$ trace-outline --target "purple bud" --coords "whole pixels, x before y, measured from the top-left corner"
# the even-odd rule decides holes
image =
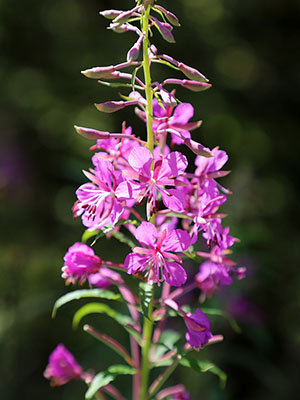
[[[161,34],[164,40],[165,40],[170,43],[175,43],[175,40],[173,34],[171,33],[171,29],[172,29],[171,25],[165,23],[161,23],[159,20],[154,17],[151,18],[153,19],[155,25]]]
[[[141,35],[137,41],[129,51],[128,50],[127,57],[127,61],[129,62],[134,61],[138,58],[141,46],[142,43],[145,35],[143,35],[145,34]]]
[[[107,132],[100,131],[93,129],[75,126],[74,127],[77,133],[85,138],[89,140],[108,139],[109,139],[111,133]]]
[[[192,150],[196,155],[200,155],[206,157],[213,157],[213,155],[209,148],[207,148],[200,144],[188,138],[187,138],[185,139],[184,140],[184,144]]]
[[[180,63],[178,61],[171,57],[167,55],[161,55],[163,56],[159,56],[163,59],[178,67],[178,66]]]
[[[130,31],[135,31],[135,32],[139,29],[129,24],[123,24],[121,25],[117,23],[112,23],[109,25],[109,29],[112,29],[114,32],[119,33],[124,33]]]
[[[181,62],[178,65],[178,67],[183,74],[190,79],[197,81],[201,81],[208,82],[208,79],[196,69],[189,66]]]
[[[113,21],[115,23],[122,24],[128,21],[132,16],[140,7],[141,6],[137,6],[132,9],[128,11],[121,12]]]
[[[154,9],[157,9],[161,11],[172,25],[177,26],[179,27],[180,25],[179,21],[176,15],[175,15],[171,12],[167,10],[161,6],[157,5]]]
[[[209,89],[212,85],[208,83],[195,81],[189,80],[182,80],[181,86],[182,86],[192,91],[196,92],[203,91]]]
[[[124,11],[119,10],[115,10],[111,9],[112,10],[106,10],[99,12],[99,14],[108,19],[114,19],[122,13]]]
[[[107,113],[112,113],[120,110],[125,108],[127,106],[137,104],[137,101],[135,100],[131,101],[111,101],[103,103],[95,104],[96,107],[99,111]]]
[[[110,78],[114,78],[112,74],[115,72],[115,67],[113,66],[107,66],[105,67],[96,67],[89,69],[88,69],[81,71],[82,74],[89,78],[96,79],[100,79],[104,78],[108,79]]]

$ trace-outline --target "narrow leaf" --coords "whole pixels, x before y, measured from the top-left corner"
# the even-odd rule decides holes
[[[70,301],[77,300],[84,298],[98,298],[112,300],[121,300],[121,296],[120,295],[108,290],[98,289],[84,289],[82,290],[78,290],[68,293],[65,295],[61,297],[55,302],[52,313],[52,317],[54,318],[58,309],[59,308],[64,305],[70,302]]]
[[[142,310],[142,314],[148,319],[152,321],[151,317],[149,314],[149,308],[152,298],[152,285],[146,282],[140,282],[139,287],[139,294],[141,305]]]
[[[81,320],[86,316],[93,313],[103,313],[114,319],[116,321],[121,325],[123,326],[127,324],[133,323],[129,316],[121,314],[110,307],[109,305],[101,303],[88,303],[80,308],[74,315],[73,319],[73,323],[72,323],[74,328],[77,328]]]
[[[241,333],[241,329],[237,322],[227,313],[219,309],[211,308],[202,308],[202,311],[209,315],[214,315],[221,316],[226,319],[227,319],[233,330],[237,333]]]

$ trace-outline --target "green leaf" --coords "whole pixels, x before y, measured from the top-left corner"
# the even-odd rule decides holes
[[[155,92],[154,91],[154,96],[155,96],[158,102],[159,106],[165,110],[165,107],[159,95]]]
[[[124,87],[128,87],[131,88],[132,86],[131,84],[127,83],[123,83],[109,82],[98,80],[98,84],[99,83],[102,85],[114,88]],[[140,85],[136,85],[136,88],[143,90],[143,89]]]
[[[108,368],[108,372],[112,374],[119,375],[133,375],[137,373],[136,369],[127,365],[123,364],[115,364],[117,365],[113,365]]]
[[[233,330],[238,333],[241,333],[241,329],[237,322],[227,313],[219,309],[211,308],[201,308],[204,313],[208,315],[214,315],[221,316],[226,319],[227,319]]]
[[[68,293],[65,295],[61,297],[55,302],[52,313],[52,317],[54,318],[58,309],[59,308],[64,305],[70,302],[70,301],[77,300],[84,298],[98,298],[112,300],[122,300],[122,299],[121,295],[108,290],[98,289],[84,289],[82,290],[78,290]]]
[[[128,324],[133,324],[133,322],[129,316],[120,313],[111,308],[109,305],[101,303],[88,303],[80,308],[74,315],[72,324],[74,328],[77,328],[82,318],[90,314],[95,313],[103,313],[114,319],[116,321],[123,327]]]
[[[86,229],[81,238],[81,242],[83,243],[87,243],[87,241],[91,238],[95,236],[101,232],[100,230],[94,230]]]
[[[133,375],[137,372],[136,369],[123,365],[119,364],[121,365],[114,365],[109,367],[107,371],[104,371],[99,373],[95,376],[88,389],[85,395],[85,399],[87,400],[91,400],[97,391],[111,382],[119,375],[129,375],[127,374]]]
[[[179,332],[170,330],[164,330],[159,341],[156,345],[155,351],[153,357],[153,363],[155,364],[155,360],[159,359],[161,357],[166,353],[172,350],[176,350],[175,345],[182,336]],[[159,365],[155,365],[154,365],[155,367]],[[171,362],[169,365],[172,363],[172,359]],[[162,366],[161,364],[158,366]]]
[[[122,243],[126,244],[131,248],[136,246],[136,244],[129,238],[126,235],[119,231],[113,231],[112,234],[113,237],[118,240]]]
[[[189,249],[183,252],[187,257],[193,260],[198,263],[201,263],[202,261],[202,257],[198,256],[194,250],[193,246],[192,245]]]
[[[225,388],[227,377],[224,371],[221,370],[221,369],[211,362],[206,360],[199,360],[190,355],[185,355],[179,362],[181,365],[192,369],[198,372],[204,373],[208,371],[218,376],[220,381],[220,385]]]
[[[139,287],[139,296],[141,304],[142,312],[145,318],[146,318],[152,321],[151,317],[149,314],[149,308],[152,298],[152,294],[153,286],[146,282],[140,282]]]
[[[107,385],[114,380],[116,376],[107,372],[100,372],[95,376],[86,393],[85,394],[85,399],[87,400],[91,400],[97,391],[102,388],[102,387]]]

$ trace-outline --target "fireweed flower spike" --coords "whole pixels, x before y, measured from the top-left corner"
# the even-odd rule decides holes
[[[140,130],[136,136],[131,127],[124,122],[120,133],[112,133],[104,130],[75,126],[76,132],[90,142],[93,168],[83,172],[88,180],[76,190],[77,200],[73,207],[74,217],[81,217],[85,230],[81,238],[71,246],[65,254],[62,277],[66,282],[85,286],[63,296],[55,302],[53,313],[69,301],[81,299],[87,303],[80,306],[73,319],[73,325],[77,327],[85,316],[92,313],[105,314],[126,329],[130,336],[130,351],[118,343],[113,332],[107,332],[105,324],[98,324],[104,332],[99,332],[90,325],[84,325],[83,330],[118,354],[123,360],[123,364],[111,365],[106,371],[84,372],[73,356],[62,344],[51,353],[44,375],[54,385],[62,385],[73,379],[81,378],[88,386],[85,396],[87,400],[106,398],[105,393],[119,400],[129,400],[128,392],[123,396],[113,383],[118,374],[132,375],[132,400],[158,399],[191,400],[190,394],[182,384],[166,387],[165,383],[179,364],[185,367],[199,369],[193,350],[199,351],[207,344],[216,344],[222,340],[222,335],[212,335],[208,317],[201,309],[183,296],[191,290],[200,291],[200,301],[204,301],[222,287],[244,277],[246,268],[236,266],[236,262],[230,259],[231,247],[239,240],[229,234],[229,227],[223,227],[223,220],[226,216],[221,209],[231,191],[220,184],[219,180],[230,172],[222,169],[229,156],[217,147],[211,150],[191,133],[202,125],[202,121],[193,117],[199,112],[192,105],[180,99],[183,89],[199,92],[211,88],[209,81],[199,70],[158,51],[151,41],[158,34],[167,42],[174,43],[179,20],[175,14],[158,4],[158,0],[135,0],[130,10],[106,10],[99,13],[109,20],[109,31],[127,34],[130,41],[119,64],[88,68],[82,71],[83,76],[97,80],[102,85],[121,88],[120,99],[95,104],[98,110],[105,113],[115,113],[131,106],[145,124],[147,137]],[[127,255],[121,260],[103,261],[97,254],[102,254],[105,237],[128,247]],[[186,330],[178,335],[183,339],[172,343],[172,350],[162,345],[166,338],[176,338],[179,333],[166,329],[165,321],[170,317],[180,318]],[[157,63],[172,68],[172,77],[152,81],[151,74]],[[150,382],[150,369],[167,365],[154,380]],[[195,163],[189,166],[184,150],[196,154]],[[195,267],[187,269],[184,264],[187,258]],[[123,303],[123,308],[114,310],[117,301]],[[211,372],[215,373],[220,369],[212,367]],[[176,151],[169,150],[176,145]],[[127,279],[133,279],[128,286]]]

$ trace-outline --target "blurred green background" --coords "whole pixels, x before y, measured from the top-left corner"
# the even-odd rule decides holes
[[[181,381],[191,390],[193,400],[265,400],[296,399],[299,395],[300,328],[299,324],[300,282],[298,269],[299,241],[297,198],[299,183],[298,141],[296,136],[299,108],[300,59],[298,55],[300,2],[291,0],[161,0],[160,4],[179,15],[182,27],[174,30],[177,45],[166,44],[156,33],[153,40],[159,50],[197,68],[211,79],[213,89],[199,94],[177,89],[180,100],[191,102],[195,108],[195,118],[204,120],[203,126],[192,134],[194,138],[210,148],[218,145],[229,153],[230,159],[227,166],[233,172],[220,183],[232,189],[233,195],[222,210],[231,214],[226,221],[242,243],[235,245],[234,257],[240,264],[248,266],[248,278],[221,292],[212,303],[232,311],[242,329],[242,334],[235,333],[226,322],[212,317],[213,332],[225,334],[225,341],[204,351],[203,357],[212,359],[228,373],[228,384],[224,392],[219,386],[215,377],[178,369],[173,382]],[[124,119],[138,135],[144,135],[144,128],[131,109],[111,115],[100,114],[92,104],[118,98],[118,90],[109,90],[82,76],[79,71],[93,66],[114,64],[122,61],[135,39],[134,34],[118,35],[106,30],[108,21],[98,15],[99,10],[112,8],[127,9],[133,6],[133,1],[101,0],[1,0],[0,5],[0,198],[1,231],[0,330],[0,398],[4,400],[37,399],[75,400],[83,398],[85,389],[81,381],[52,389],[42,375],[50,352],[60,342],[64,342],[84,367],[100,371],[119,358],[79,330],[71,331],[71,317],[76,305],[66,306],[53,321],[50,315],[54,300],[68,291],[59,275],[63,256],[70,245],[81,237],[82,227],[80,221],[74,221],[71,212],[75,189],[86,180],[80,171],[90,165],[89,143],[74,133],[73,124],[118,132]],[[96,253],[108,259],[112,253],[115,261],[122,261],[127,249],[116,242],[97,242]],[[96,326],[107,331],[119,332],[114,323],[103,317],[96,320]],[[155,68],[154,77],[178,75],[164,68]],[[130,396],[126,380],[119,379],[124,395]],[[122,343],[127,344],[126,336],[116,333]]]

